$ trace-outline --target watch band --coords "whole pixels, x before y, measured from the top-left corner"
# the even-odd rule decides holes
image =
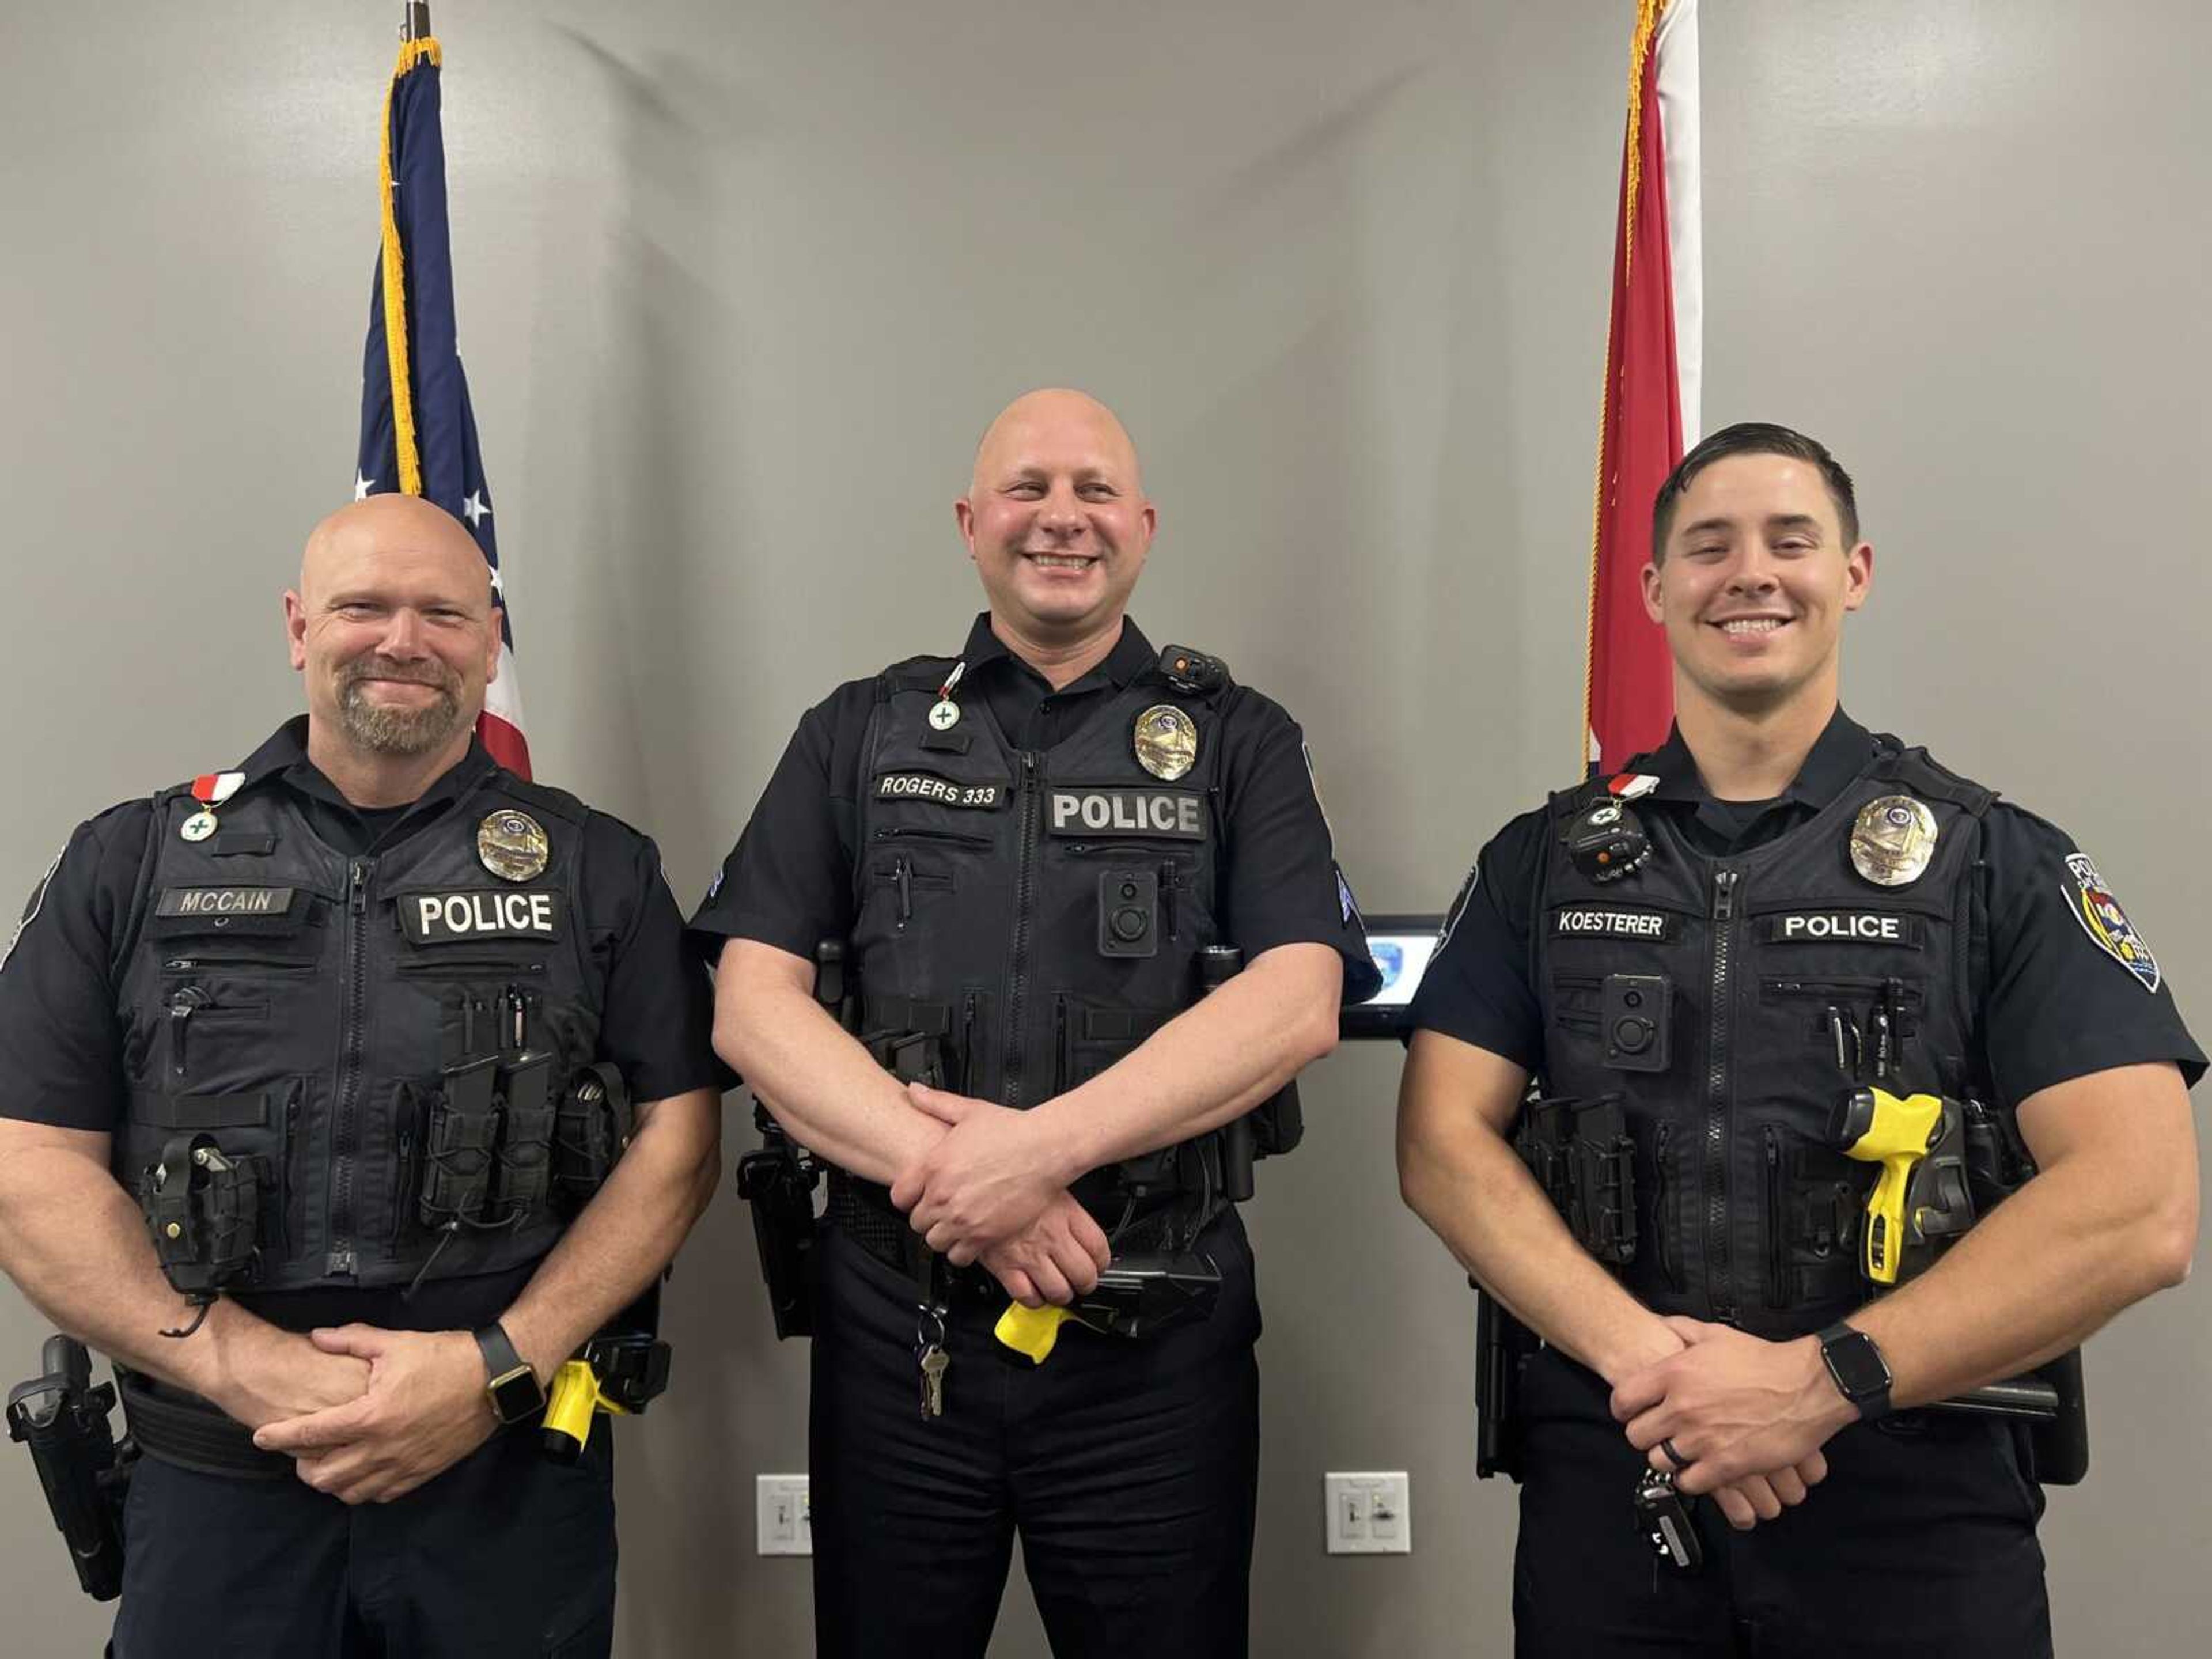
[[[495,1322],[472,1333],[486,1366],[487,1378],[485,1395],[495,1414],[505,1425],[524,1420],[544,1407],[546,1398],[533,1370],[522,1360],[501,1325]]]
[[[1871,1422],[1890,1414],[1892,1374],[1878,1346],[1871,1336],[1841,1320],[1818,1334],[1822,1358],[1831,1377],[1844,1399],[1858,1408],[1862,1420]]]

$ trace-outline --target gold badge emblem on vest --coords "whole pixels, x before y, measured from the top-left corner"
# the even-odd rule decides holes
[[[1146,773],[1166,782],[1180,780],[1193,769],[1198,756],[1198,731],[1188,714],[1173,704],[1157,704],[1145,709],[1137,718],[1132,735],[1135,757]]]
[[[1940,830],[1929,806],[1908,795],[1888,795],[1871,801],[1858,812],[1849,837],[1850,857],[1854,869],[1863,878],[1881,887],[1902,887],[1917,880],[1925,872],[1933,857]]]
[[[476,848],[483,868],[504,880],[519,883],[532,880],[543,872],[550,859],[550,844],[544,830],[528,814],[514,809],[502,809],[488,815],[478,826]]]

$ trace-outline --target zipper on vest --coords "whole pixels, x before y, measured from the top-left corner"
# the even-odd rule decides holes
[[[283,1116],[284,1139],[281,1155],[284,1185],[283,1206],[285,1255],[289,1258],[297,1254],[304,1240],[304,1197],[299,1170],[301,1151],[299,1131],[304,1083],[295,1080],[288,1091]]]
[[[1069,1085],[1073,1068],[1068,1041],[1067,997],[1063,994],[1055,995],[1054,1006],[1054,1091],[1055,1095],[1065,1091]]]
[[[1020,805],[1015,915],[1008,993],[1006,1060],[1001,1089],[1006,1106],[1020,1108],[1023,1086],[1024,1008],[1028,975],[1031,911],[1034,901],[1034,862],[1039,811],[1038,753],[1025,750],[1019,754],[1020,773],[1017,782]]]
[[[333,1133],[333,1159],[330,1206],[330,1240],[325,1273],[350,1277],[357,1273],[357,1258],[353,1237],[357,1097],[360,1085],[365,1010],[364,965],[368,885],[375,862],[356,858],[349,866],[347,906],[348,950],[341,1043],[341,1071]]]
[[[961,1079],[960,1092],[973,1097],[976,1079],[975,1040],[980,993],[969,988],[963,994],[962,1005]]]
[[[993,838],[983,835],[915,826],[895,825],[879,828],[874,831],[875,839],[881,841],[926,841],[958,846],[988,848],[994,845]]]
[[[1729,1259],[1728,1217],[1729,1034],[1731,1024],[1731,948],[1737,911],[1736,893],[1741,873],[1723,868],[1714,873],[1712,971],[1705,1138],[1705,1258],[1707,1287],[1712,1317],[1723,1322],[1735,1316],[1735,1300]]]
[[[902,931],[911,918],[912,909],[912,887],[910,865],[902,853],[895,859],[893,872],[898,902],[898,927]]]
[[[1173,859],[1162,860],[1159,867],[1159,900],[1162,915],[1163,931],[1168,939],[1174,940],[1179,938],[1175,894],[1176,878],[1178,866]]]
[[[1655,1176],[1653,1200],[1653,1229],[1657,1243],[1659,1266],[1668,1285],[1679,1294],[1683,1289],[1678,1255],[1676,1206],[1674,1200],[1675,1186],[1669,1156],[1673,1122],[1662,1121],[1658,1125],[1653,1157]]]
[[[1779,1130],[1771,1125],[1764,1128],[1764,1152],[1766,1187],[1766,1223],[1770,1307],[1779,1310],[1787,1305],[1787,1256],[1784,1231],[1784,1206]]]

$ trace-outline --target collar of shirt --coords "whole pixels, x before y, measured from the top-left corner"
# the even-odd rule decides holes
[[[367,851],[370,846],[394,837],[402,823],[415,827],[432,821],[446,806],[497,768],[479,738],[472,738],[466,753],[404,809],[363,808],[348,800],[307,756],[307,716],[301,714],[286,722],[240,764],[249,789],[273,777],[301,799],[318,830],[333,844],[355,852]],[[361,833],[373,825],[376,833]]]
[[[1015,653],[992,630],[988,611],[976,617],[961,657],[966,665],[963,683],[972,682],[988,702],[1006,739],[1018,749],[1049,749],[1090,711],[1090,694],[1123,688],[1157,662],[1158,654],[1132,617],[1124,617],[1121,634],[1105,658],[1073,682],[1055,690],[1042,673]]]
[[[1787,788],[1756,812],[1746,814],[1741,803],[1716,803],[1703,782],[1695,761],[1676,726],[1660,749],[1632,763],[1627,769],[1653,775],[1660,780],[1647,801],[1692,806],[1696,821],[1717,839],[1724,851],[1746,842],[1763,841],[1828,806],[1865,769],[1875,750],[1872,734],[1838,707]]]

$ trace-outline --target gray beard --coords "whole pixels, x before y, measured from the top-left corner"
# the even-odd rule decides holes
[[[354,681],[343,687],[338,705],[342,726],[354,745],[378,753],[412,757],[431,752],[452,739],[462,726],[462,712],[457,697],[445,686],[437,686],[438,700],[423,708],[409,708],[371,703],[363,696],[361,681]]]

